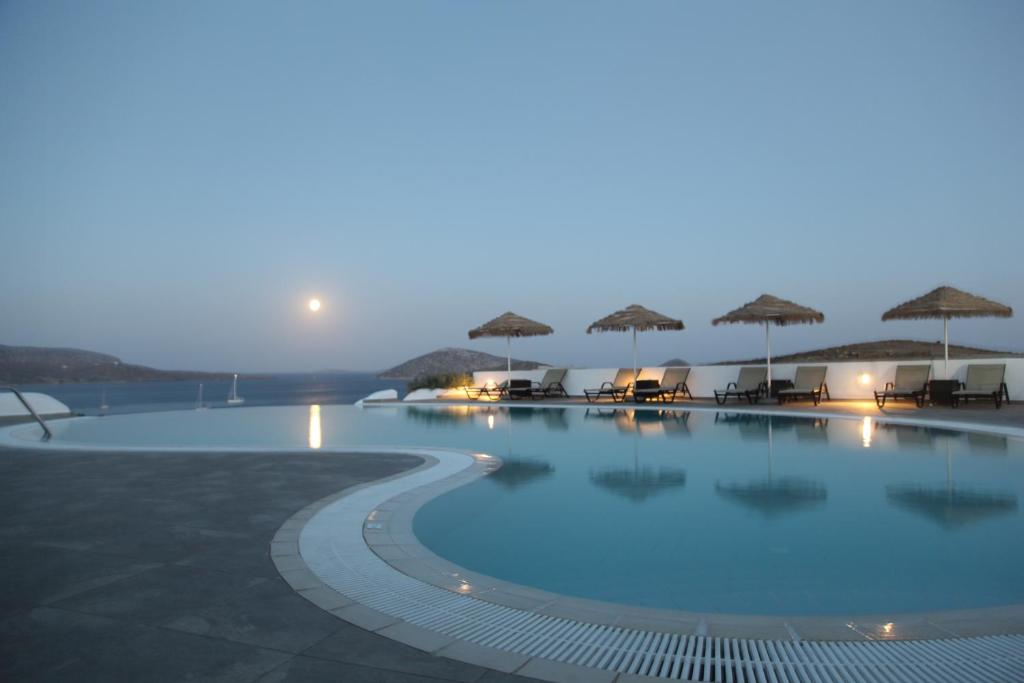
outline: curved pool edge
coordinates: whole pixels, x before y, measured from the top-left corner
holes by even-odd
[[[882,681],[985,680],[1024,680],[1024,605],[949,612],[978,633],[958,635],[940,628],[920,615],[908,615],[908,621],[870,634],[841,619],[704,615],[618,606],[615,618],[592,610],[601,603],[551,594],[478,575],[443,560],[419,544],[409,525],[416,509],[426,501],[484,475],[501,461],[491,456],[443,449],[402,448],[384,451],[424,457],[424,464],[410,471],[333,494],[304,508],[283,524],[271,544],[271,555],[282,577],[306,599],[350,623],[430,653],[499,670],[552,681],[587,680],[624,681],[655,676],[685,680],[692,676],[704,680],[760,680],[769,670],[777,681],[818,680],[823,670],[842,671],[845,679]]]

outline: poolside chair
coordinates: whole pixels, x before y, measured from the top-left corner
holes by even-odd
[[[952,407],[958,407],[960,400],[966,402],[972,399],[992,399],[997,409],[1001,407],[1004,397],[1008,405],[1010,401],[1007,386],[1005,382],[1005,364],[969,364],[967,370],[966,382],[960,384],[961,388],[952,392]]]
[[[874,395],[878,408],[884,408],[887,400],[913,399],[919,408],[923,407],[927,390],[927,385],[931,369],[930,365],[897,365],[894,382],[887,382],[883,391],[875,391]]]
[[[639,403],[649,400],[656,400],[664,402],[674,402],[678,394],[693,399],[686,382],[691,369],[687,367],[671,367],[666,369],[660,381],[648,380],[638,380],[633,393],[635,401]]]
[[[737,380],[729,383],[723,391],[715,390],[715,400],[718,405],[724,405],[729,397],[746,398],[752,404],[757,402],[763,390],[766,381],[767,373],[766,367],[760,366],[741,367]]]
[[[569,396],[563,385],[564,379],[567,373],[567,369],[561,368],[552,368],[547,370],[540,382],[533,382],[532,389],[535,398],[559,397],[568,398]]]
[[[512,400],[523,399],[534,399],[538,398],[535,394],[533,388],[533,381],[526,379],[511,379],[508,383],[507,389],[505,393],[508,399]]]
[[[830,401],[830,396],[825,381],[827,366],[798,366],[792,388],[778,390],[777,395],[777,401],[780,406],[787,400],[795,400],[801,398],[810,398],[816,407],[820,402],[823,394]]]
[[[486,384],[478,387],[465,387],[465,391],[469,400],[478,400],[485,395],[490,400],[502,398],[506,394],[507,388],[507,380],[497,385],[490,385]]]
[[[622,368],[618,370],[613,381],[605,381],[599,388],[593,389],[584,389],[584,394],[588,402],[594,402],[604,396],[608,396],[615,402],[623,402],[629,392],[633,389],[634,373],[631,368]]]

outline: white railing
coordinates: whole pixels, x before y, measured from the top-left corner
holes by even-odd
[[[0,391],[8,392],[15,397],[33,419],[39,424],[43,431],[43,440],[49,440],[53,436],[51,431],[47,424],[43,419],[36,411],[23,394],[17,388],[10,386],[0,386]]]

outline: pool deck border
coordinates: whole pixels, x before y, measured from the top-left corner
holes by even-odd
[[[1006,661],[1015,674],[1024,676],[1024,605],[938,612],[840,617],[770,617],[695,613],[624,606],[551,593],[472,572],[435,555],[419,542],[412,530],[413,515],[425,502],[478,478],[499,466],[500,459],[482,454],[460,453],[467,463],[463,469],[405,487],[401,481],[417,472],[424,473],[461,452],[432,449],[395,449],[425,457],[425,463],[415,470],[390,478],[388,496],[360,513],[362,544],[394,572],[459,597],[548,618],[543,630],[551,623],[570,624],[556,633],[536,636],[555,643],[543,653],[585,646],[568,641],[565,631],[596,629],[637,634],[680,642],[716,642],[789,643],[794,646],[814,645],[826,648],[887,643],[929,644],[931,661],[943,663],[943,652],[961,660],[969,657],[963,650],[989,638],[1012,637]],[[325,525],[338,523],[328,517],[332,507],[342,506],[355,489],[320,500],[297,514],[282,527],[272,546],[275,562],[285,579],[308,600],[352,623],[428,652],[495,669],[555,681],[590,680],[630,681],[665,675],[664,662],[656,672],[645,665],[651,653],[627,652],[617,667],[596,669],[537,655],[537,647],[495,647],[461,639],[401,618],[402,609],[377,610],[344,593],[346,581],[333,581],[323,562],[331,563],[330,552],[318,553],[315,544],[328,542],[323,536],[303,542],[303,532],[312,520],[326,514]],[[953,424],[946,421],[880,417],[878,421],[962,429],[1022,437],[1024,430],[973,423]],[[861,416],[830,412],[760,410],[741,408],[728,412],[824,417],[857,421]],[[922,665],[920,661],[904,663],[890,650],[884,656],[898,667]],[[694,406],[637,406],[641,409],[694,410]],[[992,669],[991,680],[999,680],[1002,674]],[[377,487],[383,482],[374,482],[359,489]],[[429,599],[415,609],[429,608]],[[793,666],[775,661],[768,666]]]

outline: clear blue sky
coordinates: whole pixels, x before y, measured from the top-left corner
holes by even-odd
[[[447,344],[503,352],[504,342],[467,341],[465,331],[508,309],[553,325],[556,335],[515,344],[516,355],[559,363],[614,365],[630,360],[627,334],[584,335],[586,324],[632,302],[684,319],[686,331],[643,335],[640,360],[654,363],[676,355],[695,362],[758,354],[762,332],[751,326],[710,327],[710,320],[766,291],[823,310],[826,325],[786,328],[775,335],[779,352],[889,337],[939,339],[941,322],[880,323],[882,310],[945,283],[1014,305],[1018,318],[954,322],[952,340],[1024,351],[1024,3],[1020,2],[545,2],[24,2],[0,2],[0,343],[75,346],[115,353],[130,361],[175,368],[256,370],[384,367]],[[302,308],[312,294],[325,301],[318,317]]]

